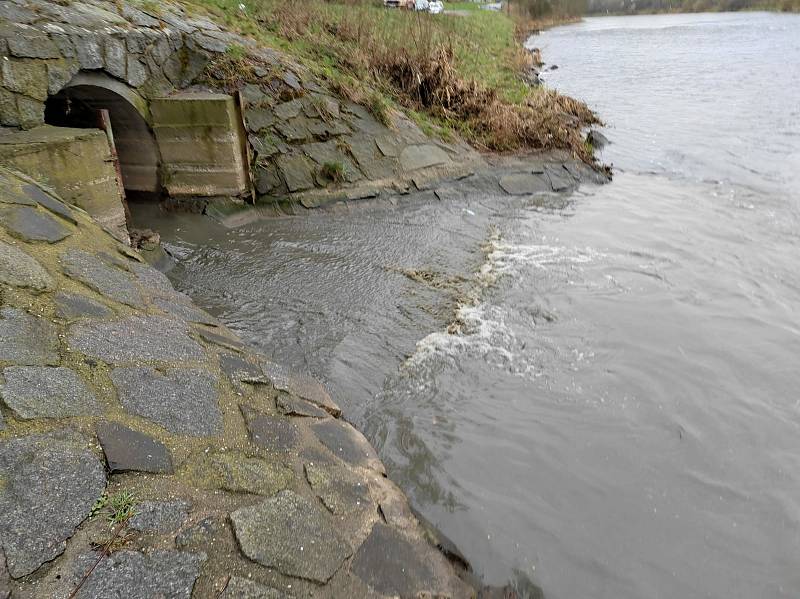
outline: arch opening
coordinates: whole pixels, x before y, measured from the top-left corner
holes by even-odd
[[[120,168],[122,183],[128,196],[140,197],[157,196],[162,188],[160,177],[160,154],[154,135],[143,114],[144,108],[135,106],[128,98],[104,86],[83,82],[77,76],[75,81],[57,93],[48,97],[45,107],[45,122],[52,126],[101,129],[100,110],[107,109]]]

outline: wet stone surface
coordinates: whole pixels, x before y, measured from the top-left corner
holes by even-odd
[[[549,166],[545,168],[545,172],[550,181],[553,191],[564,191],[576,187],[576,180],[572,175],[565,167],[561,166],[553,167]]]
[[[141,291],[130,274],[111,264],[97,256],[81,250],[71,249],[61,255],[62,269],[66,275],[79,281],[108,298],[133,307],[143,307],[145,303]]]
[[[26,241],[41,241],[49,243],[58,242],[72,234],[71,230],[62,224],[49,214],[28,206],[17,207],[0,209],[0,221],[12,235]]]
[[[154,305],[168,314],[172,315],[189,322],[217,326],[219,325],[219,321],[204,311],[192,305],[181,302],[173,301],[163,298],[156,298],[153,302]]]
[[[151,294],[176,301],[188,301],[187,297],[175,290],[168,278],[164,274],[148,265],[133,262],[128,265],[136,276],[140,285]]]
[[[445,164],[450,162],[450,158],[444,150],[437,146],[429,144],[407,146],[399,155],[400,164],[405,171],[412,171],[433,166]]]
[[[108,467],[110,472],[138,471],[143,472],[171,474],[174,470],[169,450],[160,442],[146,435],[114,422],[103,422],[96,425],[96,433],[105,455]]]
[[[76,527],[87,517],[92,506],[105,487],[106,481],[103,466],[94,454],[86,448],[86,441],[78,435],[63,432],[46,435],[34,435],[12,439],[0,445],[0,470],[5,480],[0,490],[0,539],[6,554],[8,570],[12,577],[17,578],[31,573],[44,563],[53,559],[64,551],[67,539],[72,535]]]
[[[267,587],[250,580],[236,576],[232,576],[224,592],[220,595],[220,599],[291,599],[292,596],[284,593],[276,589]]]
[[[156,598],[189,599],[203,563],[207,559],[203,553],[191,553],[176,551],[156,550],[145,554],[133,551],[121,551],[114,553],[99,563],[77,594],[76,599],[120,598],[131,599],[152,599]],[[86,553],[76,559],[71,583],[76,585],[97,560],[97,553]]]
[[[33,257],[14,246],[0,241],[0,284],[29,288],[39,292],[51,289],[54,284],[52,277],[46,271]]]
[[[308,462],[304,467],[306,478],[314,491],[331,513],[338,515],[362,511],[371,507],[372,503],[367,487],[361,480],[351,475],[346,470],[329,468]]]
[[[68,337],[70,348],[112,364],[113,363],[147,361],[171,362],[184,361],[199,361],[205,357],[202,347],[188,336],[186,326],[178,321],[168,318],[153,316],[135,316],[109,322],[90,322],[73,325],[70,329]]]
[[[322,583],[327,582],[352,553],[352,548],[315,504],[291,491],[283,491],[275,497],[258,504],[239,509],[231,514],[234,530],[242,550],[248,558],[266,567],[273,568],[286,575],[299,577]]]
[[[198,369],[170,369],[164,375],[152,368],[144,367],[117,368],[111,372],[111,378],[118,392],[120,402],[127,411],[159,424],[171,432],[185,435],[202,436],[218,434],[222,429],[222,421],[218,403],[217,380],[205,371]]]
[[[370,534],[359,549],[353,561],[352,571],[371,587],[380,593],[387,595],[415,596],[420,592],[434,592],[434,573],[425,557],[431,550],[428,546],[417,543],[413,544],[404,538],[399,532],[384,524],[378,523],[373,528]]]
[[[339,416],[341,412],[339,406],[334,403],[329,394],[319,382],[308,376],[299,374],[289,373],[284,367],[269,361],[263,361],[262,366],[264,374],[269,378],[276,389],[294,394],[324,409],[334,416]]]
[[[382,467],[375,451],[365,438],[351,426],[339,420],[330,419],[312,425],[312,429],[320,441],[335,455],[351,465],[372,468],[377,468],[382,471]]]
[[[96,318],[107,318],[114,314],[111,310],[102,304],[86,296],[79,294],[64,292],[60,292],[55,295],[54,299],[56,307],[56,315],[60,318],[68,320],[87,317]]]
[[[11,362],[18,365],[54,365],[58,363],[59,359],[57,352],[58,341],[56,333],[52,326],[46,320],[36,317],[16,308],[1,308],[0,313],[0,361]]]
[[[2,373],[5,383],[0,384],[0,397],[18,419],[49,418],[61,418],[99,414],[100,407],[94,394],[73,370],[62,367],[17,366],[3,369]]]
[[[276,405],[279,411],[285,415],[292,416],[300,416],[318,418],[322,419],[330,417],[330,414],[324,410],[309,402],[286,395],[281,395],[276,400]]]
[[[552,190],[550,182],[544,175],[540,175],[528,173],[507,174],[501,178],[499,183],[501,188],[507,193],[511,195],[530,195],[538,193],[550,192]]]
[[[274,418],[245,411],[245,417],[252,442],[256,445],[273,451],[286,452],[293,450],[299,442],[299,436],[297,428],[291,421],[284,418]]]
[[[129,528],[141,532],[152,532],[165,533],[177,530],[185,521],[188,516],[188,512],[191,506],[188,502],[180,500],[160,502],[150,501],[139,503],[136,508],[137,513],[129,522]]]
[[[227,349],[231,349],[239,351],[244,349],[245,345],[240,341],[231,337],[202,329],[196,329],[196,330],[202,339],[207,342],[214,344]]]
[[[260,367],[244,359],[242,356],[229,353],[220,354],[220,368],[234,384],[238,383],[246,379],[255,379],[263,376],[263,372]]]

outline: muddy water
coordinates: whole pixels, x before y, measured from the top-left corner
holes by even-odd
[[[366,432],[416,506],[459,545],[488,583],[532,580],[551,598],[800,597],[800,239],[800,17],[748,14],[594,19],[547,33],[535,42],[560,68],[547,74],[548,84],[587,99],[608,121],[606,157],[618,170],[611,186],[585,186],[569,197],[510,199],[480,192],[444,203],[426,197],[398,199],[396,205],[264,221],[228,231],[199,217],[161,217],[158,227],[180,263],[171,274],[177,284],[267,354],[329,383],[350,419]]]

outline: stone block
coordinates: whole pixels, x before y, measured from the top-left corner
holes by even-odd
[[[68,336],[68,344],[74,350],[109,363],[130,363],[153,362],[170,363],[202,360],[206,357],[202,347],[186,334],[186,327],[178,321],[166,318],[153,316],[133,316],[116,321],[92,321],[71,325]]]
[[[0,397],[18,419],[51,418],[62,418],[78,416],[95,415],[101,410],[94,394],[75,371],[61,367],[17,366],[3,369],[2,373],[5,383],[0,386]]]
[[[124,550],[112,554],[97,564],[97,553],[91,552],[81,555],[74,561],[68,584],[70,590],[76,588],[90,569],[91,574],[84,583],[76,599],[120,598],[139,599],[167,598],[172,599],[190,599],[196,581],[200,574],[200,569],[207,558],[204,553],[189,553],[171,550],[154,550],[146,553]]]
[[[72,234],[71,230],[54,217],[45,212],[29,206],[15,206],[11,207],[1,206],[0,211],[0,225],[4,226],[11,234],[25,241],[43,241],[49,243],[56,243]]]
[[[219,434],[222,430],[222,419],[218,404],[217,379],[200,369],[171,369],[164,375],[151,368],[134,367],[130,368],[117,368],[111,372],[111,378],[118,392],[120,402],[127,411],[156,423],[171,432],[184,435],[203,436]]]
[[[137,506],[137,513],[129,522],[130,528],[141,532],[148,532],[167,533],[177,530],[187,519],[190,506],[188,502],[181,500],[173,500],[171,501],[149,501],[143,502]]]
[[[60,60],[47,62],[48,88],[48,93],[51,95],[55,94],[65,86],[79,70],[79,64],[75,61],[63,59]]]
[[[371,468],[382,473],[384,468],[375,451],[363,435],[345,421],[330,419],[313,424],[312,429],[321,442],[335,455],[350,465]]]
[[[127,235],[125,215],[114,167],[110,159],[110,151],[105,133],[99,130],[43,126],[24,132],[18,132],[4,136],[0,142],[0,160],[26,174],[49,185],[66,201],[79,206],[87,211],[103,226],[121,238]]]
[[[97,254],[71,248],[60,256],[62,270],[69,277],[79,281],[108,299],[112,300],[134,307],[142,308],[146,305],[142,292],[133,275],[104,260]]]
[[[2,76],[3,85],[9,90],[28,97],[42,101],[46,100],[48,93],[48,77],[46,63],[40,60],[28,59],[10,59],[3,57],[0,61],[0,72]]]
[[[305,578],[320,583],[326,583],[352,553],[352,549],[347,541],[324,515],[315,504],[291,491],[283,491],[275,497],[256,505],[241,508],[231,514],[234,530],[242,550],[248,558],[268,568],[272,568],[285,575]]]
[[[101,45],[97,36],[93,34],[77,37],[73,37],[72,40],[75,46],[75,52],[81,68],[87,70],[103,68],[103,54]]]
[[[451,162],[450,158],[444,150],[433,144],[409,145],[402,150],[399,156],[400,167],[405,171],[409,172],[425,168],[446,164]]]
[[[0,361],[18,365],[57,365],[59,361],[57,332],[47,320],[34,316],[16,308],[7,307],[0,309]]]
[[[17,247],[0,241],[0,284],[20,287],[26,287],[38,292],[50,290],[54,285],[53,279],[47,272],[34,258]]]
[[[94,503],[106,486],[104,469],[98,458],[87,448],[85,438],[64,431],[44,435],[31,435],[12,439],[0,444],[0,470],[3,474],[5,484],[0,489],[0,532],[10,575],[15,578],[26,576],[61,554],[76,528],[88,515]]]
[[[280,155],[277,160],[277,165],[286,184],[289,191],[293,193],[313,188],[315,185],[313,169],[308,162],[305,157],[298,155],[291,156],[287,155]]]
[[[124,39],[109,36],[105,38],[104,49],[104,69],[111,75],[120,79],[125,79],[127,67],[127,51]]]
[[[137,56],[129,55],[126,58],[127,63],[126,80],[132,87],[140,87],[148,80],[148,71],[146,67]]]
[[[502,176],[499,182],[500,187],[507,193],[511,195],[529,195],[551,191],[551,185],[549,180],[543,175],[527,173],[515,173]]]
[[[44,123],[44,111],[45,107],[44,102],[21,95],[16,95],[16,103],[18,119],[18,125],[24,129],[31,129],[39,126]]]
[[[27,29],[7,39],[9,51],[13,56],[23,58],[32,58],[43,59],[60,58],[61,55],[58,48],[50,39],[47,35],[32,29]]]
[[[149,436],[114,422],[104,422],[97,425],[96,432],[99,441],[103,449],[110,473],[132,471],[172,474],[173,470],[172,460],[169,451],[163,444]]]

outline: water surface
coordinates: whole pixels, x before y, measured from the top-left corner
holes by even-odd
[[[583,188],[569,198],[510,198],[480,194],[450,202],[398,200],[397,205],[270,220],[227,231],[196,217],[167,217],[158,224],[181,263],[172,274],[178,284],[266,354],[329,383],[348,418],[368,434],[396,480],[420,510],[456,542],[488,583],[532,579],[549,598],[800,597],[800,193],[800,17],[750,13],[591,19],[551,31],[533,41],[559,69],[545,74],[547,84],[588,101],[603,116],[611,143],[603,157],[617,168],[612,185]],[[409,269],[429,273],[433,286],[406,276]],[[446,332],[455,319],[460,333]],[[467,301],[456,314],[455,300]]]

